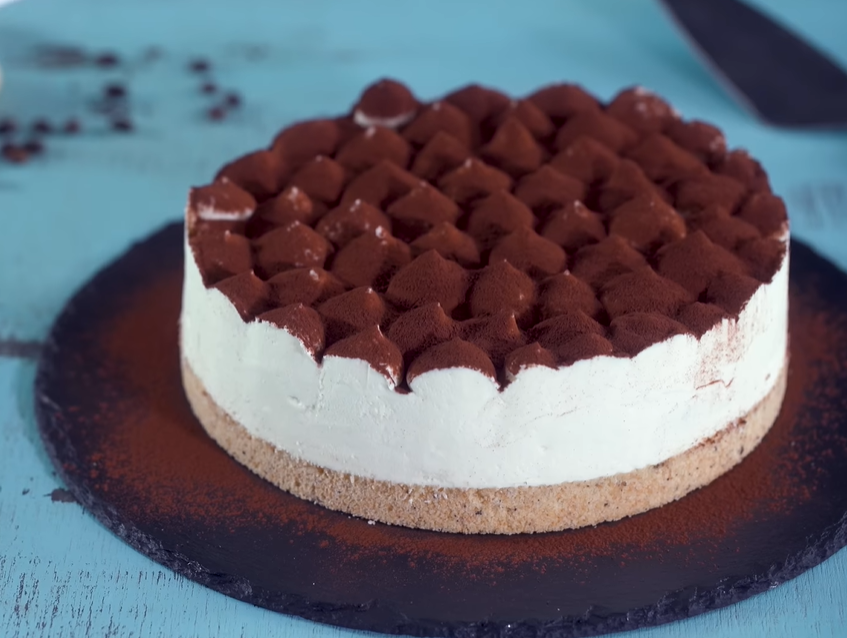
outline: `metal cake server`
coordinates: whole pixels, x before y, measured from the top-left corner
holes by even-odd
[[[847,127],[847,73],[830,58],[780,24],[739,0],[660,0],[663,5],[735,97],[764,121],[777,126],[794,127]]]

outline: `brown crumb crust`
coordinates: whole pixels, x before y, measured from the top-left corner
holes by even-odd
[[[412,486],[359,477],[323,468],[298,459],[262,440],[252,436],[211,399],[187,362],[182,360],[183,384],[194,413],[210,436],[231,456],[261,477],[300,498],[366,519],[408,527],[467,534],[510,534],[548,532],[582,527],[621,519],[664,505],[710,483],[740,462],[754,450],[773,424],[781,407],[787,380],[787,364],[780,372],[773,389],[744,417],[728,425],[716,435],[692,448],[657,465],[601,479],[531,487],[467,489]]]

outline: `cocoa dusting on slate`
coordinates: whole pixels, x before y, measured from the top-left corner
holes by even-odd
[[[269,150],[252,153],[229,164],[218,173],[256,198],[253,216],[243,227],[211,221],[196,233],[190,217],[199,204],[189,201],[191,244],[208,286],[236,262],[234,255],[210,260],[207,233],[242,233],[252,248],[252,261],[237,261],[267,280],[297,268],[323,269],[335,275],[345,290],[368,285],[387,306],[379,326],[404,353],[409,374],[421,368],[414,359],[425,356],[427,368],[447,359],[425,354],[459,335],[477,334],[482,319],[504,312],[513,314],[518,333],[473,338],[474,354],[450,356],[450,365],[487,369],[494,364],[497,379],[504,379],[509,343],[517,350],[532,342],[540,324],[579,310],[601,321],[599,332],[571,326],[565,333],[548,323],[543,338],[555,346],[536,357],[546,366],[551,354],[559,366],[596,355],[631,356],[673,334],[699,336],[724,317],[736,317],[762,282],[769,282],[783,261],[787,219],[782,201],[771,192],[760,166],[744,152],[728,152],[721,132],[705,123],[683,121],[667,103],[644,89],[626,89],[605,106],[577,86],[556,84],[519,101],[480,86],[466,87],[430,104],[419,104],[407,87],[388,79],[368,87],[348,116],[297,123],[278,134]],[[455,330],[414,329],[403,315],[434,303],[456,324]],[[327,327],[325,348],[352,334]],[[534,358],[525,351],[514,357],[513,367],[528,366]],[[241,312],[253,302],[232,298]],[[290,296],[268,302],[287,305]],[[478,361],[480,349],[489,363]]]
[[[847,344],[847,326],[842,318],[821,309],[814,297],[797,288],[792,289],[790,324],[793,344],[788,387],[781,414],[767,437],[743,463],[704,489],[698,490],[679,501],[632,518],[591,528],[559,533],[523,536],[518,544],[506,536],[467,537],[379,525],[327,511],[290,496],[251,474],[231,459],[207,437],[192,414],[182,392],[178,363],[177,323],[180,307],[181,273],[177,272],[127,300],[103,342],[116,369],[100,370],[97,374],[129,385],[123,404],[110,403],[112,412],[95,415],[114,424],[98,455],[83,460],[91,470],[91,482],[98,490],[129,490],[126,494],[109,493],[111,498],[122,498],[138,521],[204,521],[205,525],[236,529],[246,525],[286,526],[294,533],[319,536],[342,549],[343,561],[388,555],[407,557],[409,561],[431,560],[472,572],[505,565],[548,564],[563,561],[578,565],[582,557],[609,556],[622,563],[637,555],[666,556],[669,551],[720,551],[722,539],[742,522],[756,520],[766,512],[775,515],[794,511],[814,497],[819,471],[809,449],[845,445],[836,417],[817,407],[826,408],[846,364],[839,358]],[[553,363],[543,349],[531,344],[516,349],[505,361],[511,369],[527,360],[549,366]],[[453,340],[449,320],[431,303],[426,310],[428,331]],[[443,345],[432,352],[446,357],[465,348],[490,375],[494,370],[479,349],[463,341],[460,349],[443,351]],[[412,369],[436,357],[429,355],[412,363]]]

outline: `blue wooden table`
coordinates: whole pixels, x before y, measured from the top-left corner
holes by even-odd
[[[134,241],[181,214],[188,185],[204,182],[227,158],[266,143],[277,129],[294,119],[346,110],[364,84],[384,75],[403,79],[426,99],[473,80],[520,94],[553,80],[576,80],[605,98],[623,86],[639,83],[667,96],[686,116],[710,119],[725,129],[731,145],[744,146],[763,161],[775,187],[788,201],[794,233],[847,270],[847,134],[778,131],[762,126],[731,102],[696,60],[664,14],[649,0],[556,0],[457,2],[242,0],[28,0],[0,10],[0,61],[4,74],[0,114],[27,123],[44,116],[55,123],[78,117],[82,133],[46,137],[47,151],[21,166],[0,162],[0,636],[168,637],[207,636],[352,636],[350,632],[281,616],[226,598],[171,573],[125,546],[64,495],[38,439],[32,408],[32,385],[38,346],[63,304],[79,285]],[[824,564],[777,589],[735,606],[663,627],[627,634],[640,637],[847,637],[847,552],[842,551]],[[842,0],[768,1],[767,7],[847,65],[847,5]],[[186,68],[198,56],[212,61],[214,83],[243,97],[243,105],[219,123],[203,117],[216,100],[199,92],[201,79]],[[111,132],[109,119],[91,112],[105,84],[117,82],[128,88],[133,133]],[[73,49],[56,58],[57,46],[118,53],[123,63],[114,67],[73,64]]]

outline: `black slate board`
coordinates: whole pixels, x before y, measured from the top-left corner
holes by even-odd
[[[766,439],[744,463],[714,483],[673,504],[621,522],[571,532],[511,537],[451,535],[373,524],[309,504],[275,489],[234,462],[207,437],[187,407],[179,379],[177,330],[182,276],[182,225],[169,225],[104,269],[73,298],[55,324],[40,361],[35,391],[38,420],[46,449],[70,490],[103,524],[142,553],[201,584],[253,604],[326,623],[398,634],[453,636],[586,636],[664,623],[734,603],[799,575],[847,543],[847,276],[800,243],[792,243],[791,298],[792,356],[787,397],[780,417]]]

